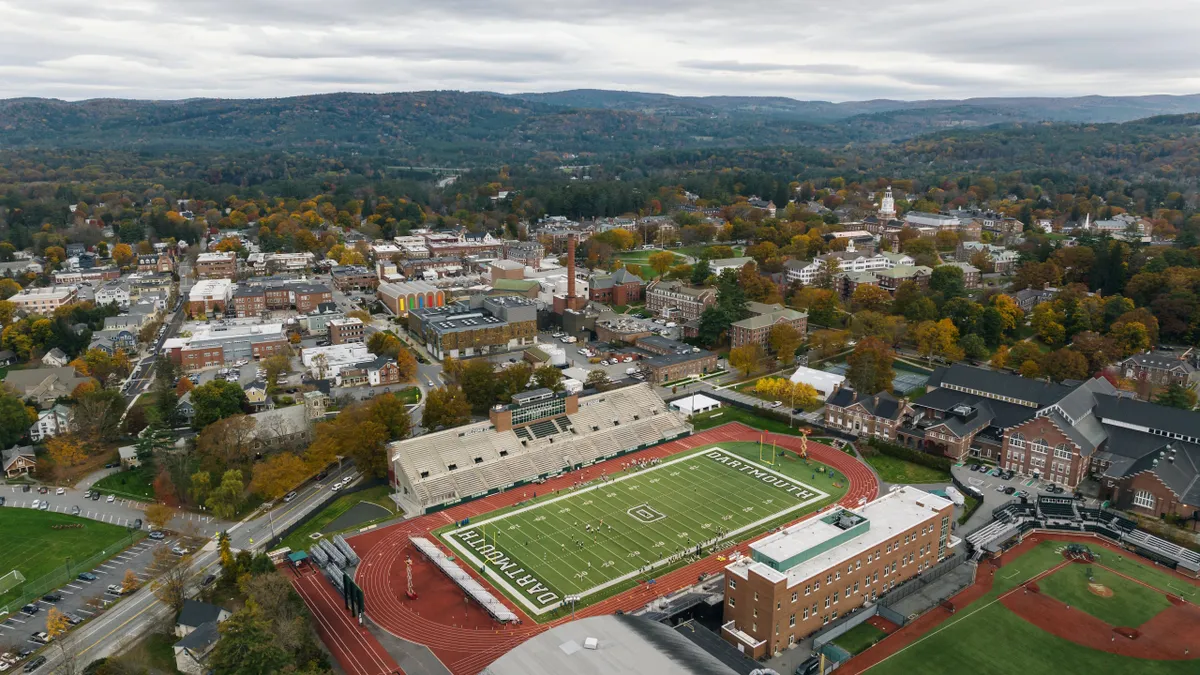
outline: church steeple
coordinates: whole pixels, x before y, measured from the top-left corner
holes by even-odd
[[[882,199],[878,214],[880,221],[885,222],[895,219],[896,215],[895,207],[891,187],[888,186]]]

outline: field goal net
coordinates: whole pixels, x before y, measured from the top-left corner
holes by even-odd
[[[23,584],[26,580],[19,570],[14,570],[0,577],[0,596]]]

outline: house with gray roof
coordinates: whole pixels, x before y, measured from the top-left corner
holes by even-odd
[[[6,374],[3,381],[4,385],[14,391],[22,398],[35,400],[42,406],[52,405],[57,398],[70,396],[80,384],[96,381],[90,377],[80,376],[71,366],[13,370]]]
[[[0,451],[0,469],[7,478],[14,478],[31,473],[36,466],[35,452],[33,446],[19,446]]]
[[[1184,354],[1164,351],[1148,351],[1143,353],[1135,354],[1115,365],[1122,377],[1136,381],[1146,381],[1157,387],[1165,387],[1173,384],[1195,389],[1200,379],[1200,371],[1187,360]]]

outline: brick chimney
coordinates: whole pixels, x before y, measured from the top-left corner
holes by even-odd
[[[570,304],[570,299],[574,298],[576,294],[575,283],[575,266],[576,244],[576,238],[573,234],[568,236],[567,266],[568,274],[568,281],[567,294],[568,304]]]

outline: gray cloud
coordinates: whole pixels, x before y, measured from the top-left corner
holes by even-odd
[[[447,0],[426,3],[409,0],[245,0],[0,0],[0,96],[185,98],[200,96],[278,96],[333,91],[393,91],[455,88],[507,92],[602,88],[693,95],[758,95],[833,100],[873,98],[960,98],[985,96],[1180,93],[1200,92],[1200,50],[1194,47],[1200,19],[1193,0],[1150,0],[1132,8],[1124,0],[1016,0],[1002,4],[939,0],[903,3],[862,0],[824,1],[728,0]]]

